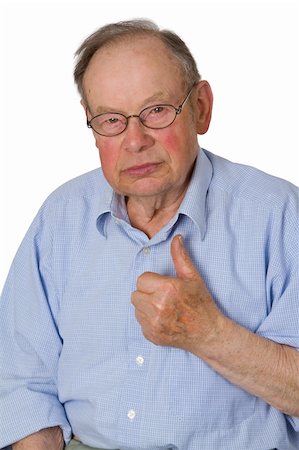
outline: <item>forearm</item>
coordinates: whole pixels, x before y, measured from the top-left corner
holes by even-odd
[[[13,450],[62,450],[64,447],[64,441],[62,432],[60,426],[44,429],[31,435],[19,441],[12,445]]]
[[[219,331],[204,349],[199,346],[199,350],[193,352],[202,358],[214,369],[228,380],[254,395],[261,398],[274,407],[289,415],[299,416],[299,352],[288,346],[279,344],[259,336],[238,325],[229,319],[225,318]]]

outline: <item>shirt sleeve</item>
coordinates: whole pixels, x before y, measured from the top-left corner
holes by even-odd
[[[1,297],[0,308],[1,325],[0,333],[0,448],[6,446],[42,429],[59,425],[63,431],[65,440],[69,442],[71,435],[71,429],[65,414],[64,406],[60,402],[58,397],[57,382],[58,363],[62,345],[53,312],[56,299],[55,287],[51,275],[51,232],[42,208],[26,235],[18,251],[11,268]]]
[[[268,306],[268,315],[260,325],[256,333],[281,344],[287,345],[299,349],[299,235],[299,190],[294,187],[293,195],[290,195],[282,208],[276,208],[276,213],[274,207],[273,212],[272,235],[268,245],[268,261],[266,283],[266,290]],[[296,431],[299,431],[299,417],[287,417]]]

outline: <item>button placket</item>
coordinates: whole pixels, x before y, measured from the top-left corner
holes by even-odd
[[[147,360],[149,356],[149,351],[150,343],[144,339],[140,326],[136,319],[134,308],[132,305],[128,318],[128,355],[130,362],[128,369],[127,377],[123,387],[125,394],[124,400],[120,406],[120,422],[124,425],[130,423],[130,428],[135,429],[142,417],[142,409],[144,402],[144,390],[140,389],[136,390],[136,386],[143,386],[148,368]],[[136,288],[136,281],[140,275],[149,270],[152,265],[151,259],[153,255],[153,249],[144,241],[137,249],[132,271],[134,272],[134,277],[132,277],[132,293]]]

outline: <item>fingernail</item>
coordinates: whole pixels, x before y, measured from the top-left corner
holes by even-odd
[[[183,245],[183,239],[182,235],[178,235],[179,242],[182,247]]]

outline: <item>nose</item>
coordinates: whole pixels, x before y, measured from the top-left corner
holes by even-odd
[[[149,130],[145,127],[143,125],[140,120],[138,116],[133,115],[128,118],[128,124],[126,129],[123,134],[124,138],[123,139],[123,146],[126,151],[135,152],[139,152],[151,146],[154,142],[154,138],[149,134]]]

